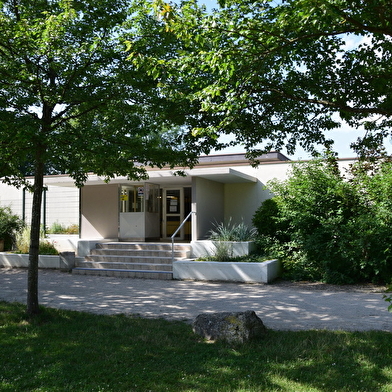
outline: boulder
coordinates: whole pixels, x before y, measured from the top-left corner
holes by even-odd
[[[208,340],[216,341],[219,340],[224,340],[230,343],[242,343],[263,337],[267,331],[261,319],[256,314],[253,310],[249,310],[244,312],[229,312],[205,314],[201,314],[196,317],[193,323],[193,332]]]

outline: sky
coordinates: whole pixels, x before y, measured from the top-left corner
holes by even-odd
[[[363,137],[365,134],[365,129],[357,129],[349,127],[347,124],[343,124],[341,128],[327,132],[326,136],[334,141],[334,149],[338,154],[338,158],[351,158],[356,156],[355,152],[350,148],[350,144],[356,141],[359,137]],[[280,151],[292,160],[308,159],[312,158],[310,154],[299,147],[298,147],[295,153],[290,155],[284,150]],[[225,150],[216,152],[218,154],[222,154],[223,152],[232,153],[244,152],[244,149],[240,146],[233,146]],[[206,5],[207,9],[217,8],[217,0],[200,0],[200,2]],[[392,154],[392,142],[390,138],[385,140],[384,146],[389,154]],[[361,42],[348,39],[347,41],[346,48],[349,49],[357,45]],[[322,148],[320,147],[319,151],[321,152]]]
[[[350,148],[350,144],[356,141],[358,137],[362,137],[366,133],[362,130],[353,129],[347,126],[343,126],[342,128],[336,130],[328,131],[326,134],[328,137],[334,140],[334,151],[338,153],[338,158],[352,158],[356,157],[355,152]],[[311,155],[298,146],[294,154],[290,155],[284,149],[280,151],[285,155],[292,160],[299,160],[310,159]],[[228,153],[237,153],[244,152],[244,149],[240,146],[233,146],[224,150],[218,151],[217,150],[216,154]],[[392,144],[390,140],[385,140],[385,146],[389,154],[392,154]],[[322,152],[322,147],[316,149],[320,152]]]

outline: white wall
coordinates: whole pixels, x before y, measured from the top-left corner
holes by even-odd
[[[50,227],[55,221],[65,226],[69,226],[74,224],[79,225],[79,189],[72,187],[65,187],[49,186],[46,195],[46,226]],[[13,212],[21,217],[23,214],[23,190],[1,183],[0,184],[0,206],[10,206]],[[26,223],[29,224],[31,220],[32,194],[26,190],[25,195],[25,213]]]

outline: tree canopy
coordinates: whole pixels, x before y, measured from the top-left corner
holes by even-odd
[[[90,171],[109,179],[119,174],[133,179],[145,177],[144,165],[192,165],[198,153],[197,149],[188,152],[184,147],[178,123],[162,117],[161,113],[167,100],[156,87],[156,83],[150,75],[134,66],[127,58],[125,41],[138,37],[139,45],[148,44],[148,50],[160,52],[174,40],[172,36],[160,34],[159,22],[147,15],[137,15],[138,5],[125,0],[0,0],[0,176],[2,180],[17,185],[26,184],[24,177],[28,173],[34,177],[28,294],[28,313],[38,313],[37,278],[41,202],[44,173],[65,173],[70,175],[78,186],[82,186]],[[154,35],[154,43],[140,38]]]
[[[169,96],[185,100],[184,90],[178,86],[187,85],[186,98],[198,109],[198,119],[208,116],[214,120],[206,125],[201,122],[193,124],[193,136],[215,138],[223,134],[234,134],[234,143],[241,143],[249,151],[257,152],[260,142],[265,149],[287,147],[290,153],[297,144],[311,151],[315,143],[332,146],[326,131],[341,127],[345,123],[354,128],[363,127],[367,133],[356,149],[361,151],[361,146],[378,146],[390,133],[392,108],[391,101],[392,4],[390,0],[292,0],[276,1],[220,0],[220,8],[210,12],[191,0],[177,6],[159,1],[154,2],[167,26],[167,31],[175,34],[184,43],[177,57],[167,60],[148,63],[154,72],[170,72],[173,79],[162,87]],[[186,116],[195,120],[195,112],[189,112]]]
[[[156,83],[141,71],[136,71],[126,57],[125,45],[123,35],[140,34],[140,26],[135,26],[131,17],[133,10],[126,1],[20,1],[1,1],[0,26],[0,114],[1,160],[0,175],[22,179],[26,173],[34,173],[34,169],[25,165],[38,162],[45,163],[47,171],[66,173],[73,177],[78,185],[82,184],[88,171],[110,177],[116,174],[133,177],[144,173],[133,163],[159,165],[167,163],[186,163],[188,158],[171,135],[162,132],[166,126],[158,121],[159,107],[163,105],[163,100],[154,88]],[[160,37],[156,37],[156,48]]]

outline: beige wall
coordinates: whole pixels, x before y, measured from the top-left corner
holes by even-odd
[[[255,183],[241,183],[225,184],[224,213],[224,222],[228,223],[232,218],[232,222],[237,223],[244,222],[246,225],[251,226],[253,216],[257,208],[259,208],[262,202],[271,196],[270,192],[264,188],[264,184],[259,181]]]
[[[224,184],[209,180],[195,177],[192,182],[192,203],[193,211],[196,211],[196,216],[193,220],[192,240],[204,239],[208,236],[208,232],[214,227],[214,223],[218,222],[219,223],[223,221],[224,217]]]
[[[113,239],[118,238],[119,200],[119,186],[116,184],[106,184],[104,185],[95,185],[83,187],[81,191],[81,238],[86,239]]]
[[[240,223],[243,221],[247,226],[252,226],[252,219],[255,212],[260,206],[263,201],[273,196],[271,192],[265,188],[268,181],[275,179],[283,180],[286,179],[291,167],[291,162],[266,163],[262,163],[257,167],[252,167],[248,165],[233,167],[234,169],[247,174],[256,178],[258,182],[238,183],[231,183],[225,184],[224,222],[228,223],[231,217],[233,223]]]

